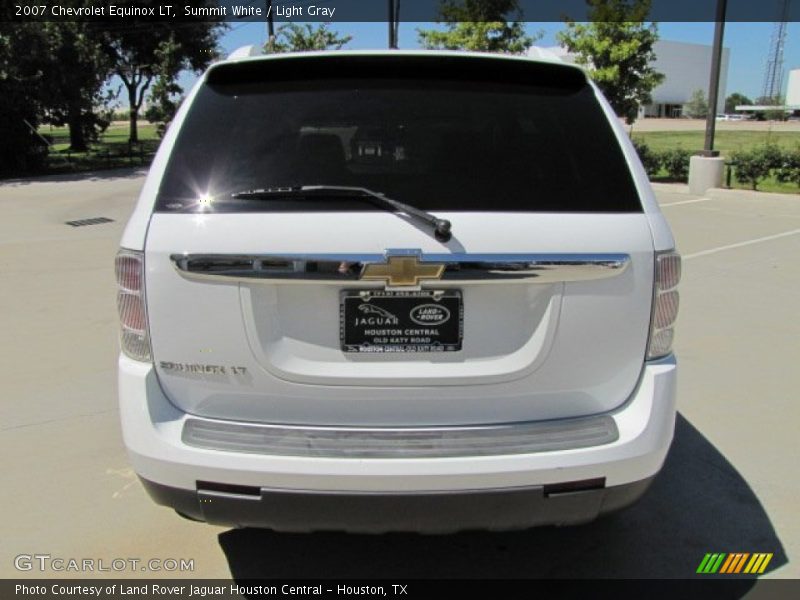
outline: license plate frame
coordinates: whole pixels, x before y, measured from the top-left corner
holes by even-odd
[[[456,352],[461,350],[463,342],[464,307],[462,290],[456,289],[400,291],[373,289],[350,289],[341,291],[339,317],[341,351],[346,353],[399,354]]]

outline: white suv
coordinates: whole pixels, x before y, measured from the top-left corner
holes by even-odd
[[[195,520],[294,531],[337,529],[356,531],[495,529],[584,522],[636,500],[659,470],[670,445],[674,429],[676,365],[671,351],[680,266],[673,239],[632,146],[605,99],[579,68],[557,62],[465,53],[394,51],[289,55],[232,60],[212,65],[188,96],[162,143],[116,257],[122,353],[118,362],[122,429],[132,464],[155,501]]]

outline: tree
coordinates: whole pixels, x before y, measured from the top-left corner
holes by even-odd
[[[431,49],[465,50],[517,54],[524,54],[540,35],[530,36],[525,33],[524,24],[518,20],[508,21],[509,17],[517,20],[521,15],[517,0],[442,0],[439,10],[439,23],[445,22],[446,31],[417,29],[420,43],[426,48]]]
[[[691,118],[704,118],[707,116],[709,108],[705,95],[702,89],[696,89],[689,100],[685,105],[683,109],[685,114]]]
[[[753,101],[746,96],[740,93],[736,92],[731,94],[726,98],[725,103],[725,107],[724,109],[726,114],[732,114],[736,112],[736,106],[741,105],[753,105]]]
[[[576,54],[576,62],[587,67],[590,75],[602,90],[618,116],[625,118],[628,124],[632,124],[636,118],[639,106],[652,102],[651,91],[665,79],[663,75],[650,66],[656,57],[653,48],[654,44],[658,39],[657,24],[644,22],[650,10],[650,0],[586,0],[590,6],[589,13],[592,22],[586,23],[567,22],[567,29],[558,33],[557,38],[572,53]]]
[[[167,80],[157,79],[152,88],[147,109],[144,115],[148,122],[156,124],[156,130],[159,137],[163,137],[169,125],[172,121],[183,100],[182,94],[183,90],[174,80]]]
[[[42,122],[69,126],[71,150],[86,151],[88,140],[96,137],[98,129],[107,123],[96,109],[105,102],[101,90],[109,72],[105,57],[87,24],[71,20],[35,22],[11,25],[7,9],[0,9],[0,122],[0,134],[5,152],[0,153],[3,172],[19,172],[35,170],[43,165],[48,149],[48,141],[35,131]]]
[[[103,85],[110,73],[111,66],[99,42],[85,22],[64,20],[40,23],[49,45],[42,66],[42,85],[47,91],[45,122],[68,126],[70,139],[70,149],[74,151],[87,151],[87,141],[96,139],[98,127],[102,127],[103,121],[96,109],[110,99],[102,94]]]
[[[155,123],[158,135],[163,136],[174,117],[183,100],[183,91],[176,78],[183,66],[183,60],[181,47],[174,38],[169,38],[160,45],[155,51],[156,61],[153,71],[154,76],[145,117],[150,123]],[[219,53],[215,51],[209,53],[209,61],[218,57]]]
[[[128,95],[130,130],[128,143],[138,143],[137,123],[139,111],[151,84],[158,78],[173,82],[182,70],[200,71],[206,67],[216,55],[216,42],[225,23],[210,20],[206,17],[184,17],[179,25],[131,18],[121,25],[102,29],[103,48],[112,62],[114,72],[122,81]],[[121,6],[127,4],[138,7],[153,5],[158,13],[159,0],[119,0],[114,3]],[[195,0],[196,5],[205,5],[204,0]]]
[[[35,134],[47,95],[42,85],[43,60],[47,55],[48,41],[43,29],[38,23],[13,22],[12,4],[0,5],[0,87],[0,163],[0,175],[7,176],[35,170],[41,166],[47,154],[47,143]]]
[[[302,26],[295,23],[287,23],[278,28],[276,38],[271,49],[268,42],[264,51],[277,53],[307,51],[316,51],[332,49],[339,50],[352,39],[352,35],[339,36],[337,32],[330,30],[328,23],[315,26],[307,23]]]

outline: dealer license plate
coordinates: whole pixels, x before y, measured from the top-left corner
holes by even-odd
[[[375,353],[407,353],[460,351],[462,346],[463,330],[463,309],[462,294],[460,290],[389,291],[377,290],[346,290],[341,293],[340,314],[340,338],[342,350],[346,352]]]

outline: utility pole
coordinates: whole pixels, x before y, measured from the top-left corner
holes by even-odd
[[[272,0],[266,0],[267,18],[267,53],[272,54],[274,51],[275,39],[274,24],[272,12]]]
[[[705,138],[703,156],[710,157],[716,156],[720,153],[713,150],[719,89],[719,84],[721,65],[722,45],[724,30],[727,0],[717,0],[717,6],[714,39],[712,51],[711,73],[710,77],[708,110],[706,119]]]
[[[758,104],[781,104],[780,98],[782,90],[784,53],[789,5],[789,0],[783,0],[783,5],[781,10],[780,21],[776,22],[770,43],[770,49],[766,66],[761,98]]]

